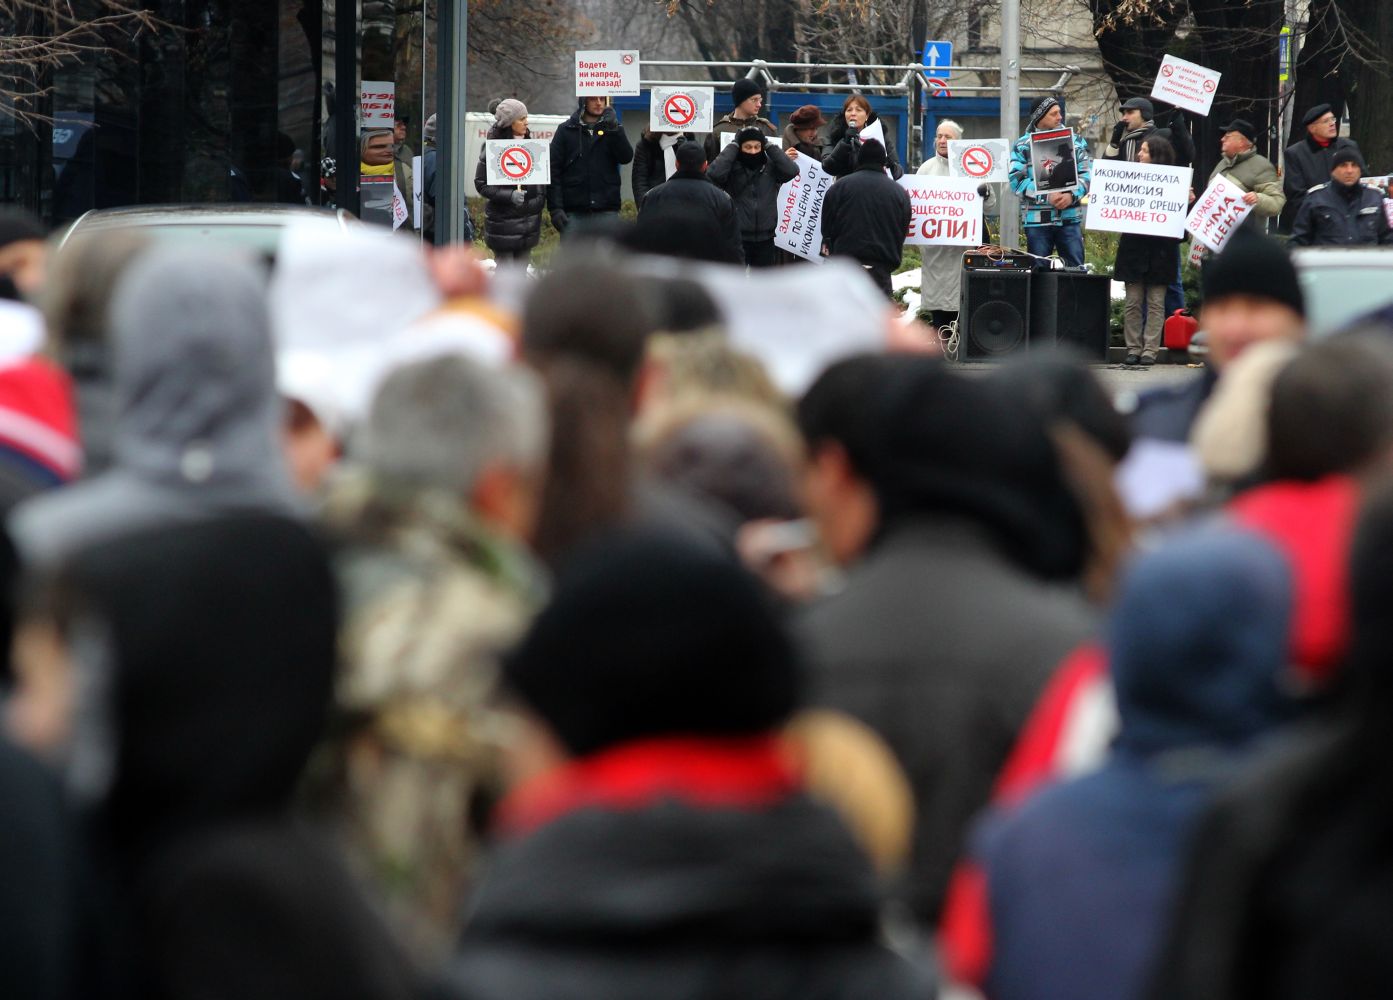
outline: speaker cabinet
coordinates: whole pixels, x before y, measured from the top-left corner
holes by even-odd
[[[1029,322],[1031,311],[1031,273],[1027,271],[993,270],[969,270],[964,271],[959,316],[959,360],[985,360],[999,357],[1026,348],[1030,338]]]
[[[1073,348],[1092,361],[1106,361],[1108,357],[1111,292],[1111,280],[1108,276],[1066,271],[1037,271],[1034,275],[1032,288],[1030,333],[1032,345],[1038,347],[1056,344]]]

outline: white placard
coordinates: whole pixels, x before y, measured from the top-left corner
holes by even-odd
[[[1251,211],[1252,207],[1243,201],[1244,189],[1219,174],[1197,200],[1186,222],[1186,229],[1195,235],[1196,239],[1216,252],[1221,251],[1228,240]]]
[[[638,96],[640,92],[640,63],[638,50],[575,51],[576,96]]]
[[[1180,239],[1184,236],[1188,207],[1188,196],[1193,172],[1190,168],[1109,160],[1094,162],[1085,226],[1090,230],[1138,234]]]
[[[713,126],[714,89],[707,87],[653,87],[651,91],[650,114],[650,126],[653,131],[695,133],[710,132]]]
[[[724,149],[724,147],[734,142],[737,133],[725,132],[718,133],[720,141],[720,148]],[[764,140],[766,145],[782,148],[782,140],[780,137],[768,136],[764,136]]]
[[[423,159],[420,155],[412,157],[412,210],[413,228],[420,230],[423,226],[422,202],[423,198]]]
[[[363,130],[393,128],[395,123],[395,83],[390,81],[365,81],[361,83],[360,98],[361,126]]]
[[[1163,60],[1150,95],[1152,99],[1163,101],[1204,116],[1209,114],[1222,74],[1204,67],[1167,54]]]
[[[491,185],[550,184],[550,152],[548,143],[534,139],[495,139],[486,141],[486,180]]]
[[[885,144],[885,138],[883,126],[879,119],[877,119],[862,128],[858,136],[862,142],[872,140],[879,142],[883,147]]]
[[[398,229],[407,222],[410,216],[406,201],[394,180],[392,187],[392,203],[391,208],[393,219],[392,229]]]
[[[1010,157],[1010,143],[1004,138],[988,139],[954,140],[948,141],[949,176],[970,178],[980,183],[993,183],[1008,181]]]
[[[982,200],[976,190],[981,182],[967,178],[939,177],[906,174],[898,182],[910,196],[912,208],[911,223],[904,242],[909,245],[950,246],[980,246],[983,242],[982,219]]]
[[[799,175],[781,186],[777,199],[778,219],[774,239],[775,246],[808,260],[821,263],[824,259],[821,255],[821,224],[823,200],[834,180],[813,157],[801,155],[795,161],[799,168]]]

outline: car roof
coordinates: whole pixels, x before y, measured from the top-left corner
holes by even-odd
[[[85,213],[70,226],[59,241],[59,248],[75,234],[121,228],[157,231],[180,236],[209,236],[256,247],[266,252],[273,252],[281,230],[298,219],[337,219],[341,227],[357,220],[346,210],[287,204],[255,203],[230,203],[226,204],[191,204],[146,205],[92,210]]]

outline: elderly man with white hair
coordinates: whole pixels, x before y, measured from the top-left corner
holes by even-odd
[[[962,273],[962,253],[965,248],[956,246],[922,246],[920,250],[922,263],[920,309],[929,312],[929,324],[937,330],[956,320],[959,308]],[[934,141],[935,155],[924,162],[917,171],[920,176],[948,176],[950,172],[948,156],[948,142],[963,138],[963,128],[955,121],[944,119],[937,126]],[[995,191],[991,185],[983,184],[978,189],[984,200],[984,211],[994,208],[996,201]]]

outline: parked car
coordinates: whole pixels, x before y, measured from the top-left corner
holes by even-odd
[[[73,222],[60,239],[59,246],[76,235],[120,229],[136,229],[160,239],[206,239],[248,247],[270,259],[274,258],[282,230],[297,219],[336,219],[341,227],[361,224],[348,210],[262,203],[236,203],[232,204],[195,204],[136,206],[88,211]]]
[[[1393,306],[1393,247],[1304,247],[1293,249],[1293,258],[1305,300],[1309,335],[1314,338],[1327,336],[1368,313]]]

